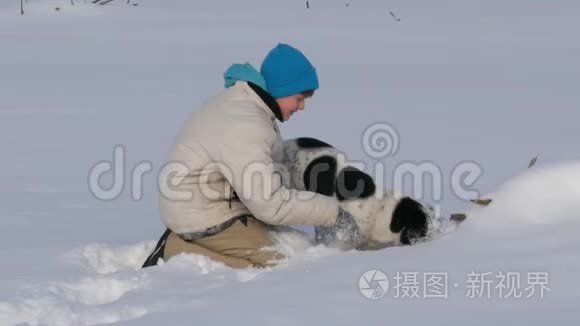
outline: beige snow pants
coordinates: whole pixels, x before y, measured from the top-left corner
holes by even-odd
[[[207,256],[213,260],[221,262],[230,267],[235,268],[260,267],[274,266],[278,260],[284,259],[284,255],[275,249],[276,242],[272,236],[267,225],[253,217],[249,217],[246,225],[239,220],[235,221],[230,227],[214,235],[191,241],[186,241],[181,238],[175,233],[171,233],[167,239],[164,252],[164,260],[166,261],[172,257],[181,253],[193,253]]]

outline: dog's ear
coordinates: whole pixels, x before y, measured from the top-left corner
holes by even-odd
[[[419,230],[427,228],[427,215],[424,211],[420,203],[408,197],[403,197],[397,204],[394,211],[393,210],[390,226],[390,230],[395,233],[401,232],[403,229],[412,230]]]
[[[306,137],[296,138],[296,143],[298,147],[305,149],[312,148],[319,148],[332,147],[332,146],[320,140],[313,138]]]
[[[347,166],[340,171],[337,177],[336,190],[337,197],[339,201],[343,201],[351,199],[363,199],[374,195],[376,191],[376,186],[372,177],[360,170],[353,167]]]
[[[303,180],[306,190],[330,196],[334,195],[335,185],[335,178],[337,167],[337,162],[335,158],[331,156],[325,155],[313,160],[310,163],[304,171]]]

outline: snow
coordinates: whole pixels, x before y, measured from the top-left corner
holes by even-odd
[[[504,184],[497,192],[484,196],[493,198],[493,202],[486,208],[472,213],[474,227],[485,228],[492,228],[488,230],[497,233],[511,233],[523,227],[538,227],[554,225],[564,225],[580,220],[580,204],[577,200],[580,196],[580,161],[556,165],[555,167],[533,169]]]
[[[0,325],[174,325],[209,324],[338,325],[386,323],[463,325],[577,323],[580,300],[579,220],[580,156],[577,148],[580,93],[579,4],[575,1],[486,0],[349,1],[349,6],[337,1],[310,0],[310,11],[303,1],[131,0],[139,6],[129,6],[118,0],[102,7],[78,0],[29,0],[21,17],[18,1],[0,1],[0,147],[2,151],[0,178]],[[221,74],[230,63],[249,61],[258,66],[266,52],[278,42],[288,42],[304,50],[318,68],[322,87],[305,110],[280,126],[285,137],[314,136],[335,145],[372,168],[377,161],[385,166],[385,184],[391,186],[394,168],[405,162],[433,162],[442,174],[442,199],[431,198],[430,182],[425,185],[424,200],[439,206],[443,216],[465,210],[469,218],[458,228],[442,219],[438,239],[410,247],[395,247],[373,252],[343,252],[312,245],[304,233],[281,234],[282,248],[291,258],[275,268],[234,270],[200,256],[183,255],[154,268],[138,269],[163,231],[158,214],[156,176],[184,119],[202,100],[223,87]],[[112,160],[116,144],[125,149],[124,189],[112,202],[94,198],[88,184],[90,169],[99,162]],[[400,142],[397,154],[377,160],[365,154],[360,141],[366,127],[383,120],[396,128]],[[473,187],[494,202],[485,208],[474,207],[451,190],[450,174],[459,163],[476,162],[484,171]],[[547,273],[549,291],[526,298],[500,298],[497,275],[510,272],[521,274],[521,290],[525,290],[528,273]],[[360,276],[374,268],[386,273],[391,285],[383,299],[367,300],[359,290]],[[423,298],[422,276],[435,271],[448,275],[448,298]],[[402,298],[395,287],[397,273],[419,273],[420,298]],[[470,297],[469,282],[475,274],[488,272],[492,278],[491,298]],[[151,163],[152,171],[143,177],[142,198],[136,200],[130,172],[141,162]],[[540,153],[538,165],[526,170],[527,160]],[[101,180],[104,186],[114,184],[110,173]]]

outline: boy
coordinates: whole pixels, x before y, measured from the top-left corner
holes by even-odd
[[[169,186],[180,196],[170,196],[162,192],[160,199],[161,216],[168,229],[144,266],[154,265],[161,256],[166,260],[180,253],[193,253],[205,255],[234,268],[259,267],[271,266],[285,257],[275,250],[275,242],[270,233],[269,225],[302,225],[341,226],[356,238],[358,228],[351,215],[340,208],[335,198],[314,193],[289,189],[284,186],[275,164],[282,159],[282,139],[276,121],[285,122],[296,112],[305,108],[305,102],[319,86],[315,69],[303,53],[288,44],[279,44],[266,55],[259,73],[250,65],[233,64],[224,74],[226,89],[203,105],[201,109],[193,113],[181,131],[171,152],[170,159],[186,167],[159,180],[160,184]]]

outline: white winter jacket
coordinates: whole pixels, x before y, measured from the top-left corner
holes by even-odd
[[[160,173],[160,209],[163,223],[175,233],[185,233],[203,231],[238,216],[250,214],[266,223],[278,225],[331,225],[335,223],[338,212],[338,203],[335,198],[314,193],[287,188],[285,180],[287,176],[281,166],[276,164],[282,161],[282,139],[275,119],[282,119],[280,110],[274,99],[255,85],[240,81],[210,100],[192,114],[182,129],[170,153],[170,161]]]

